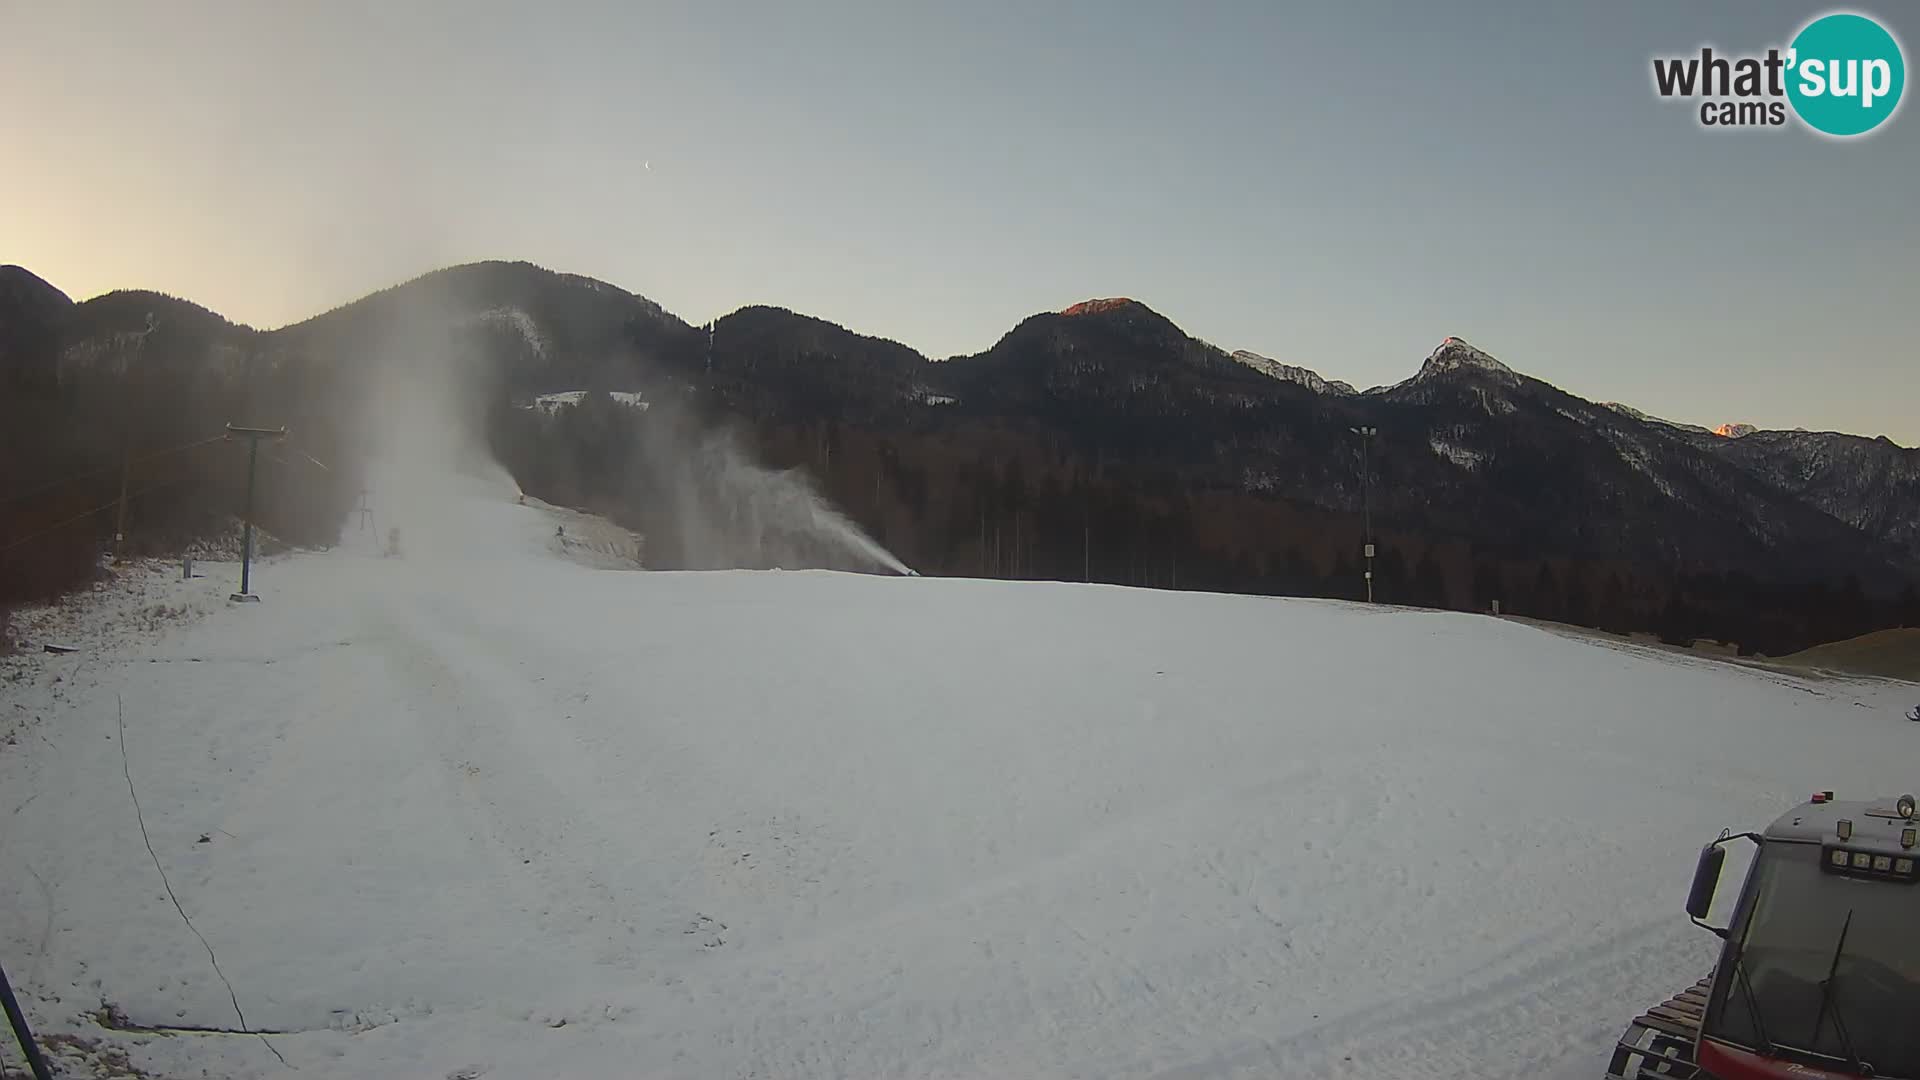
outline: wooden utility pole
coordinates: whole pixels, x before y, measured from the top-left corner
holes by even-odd
[[[125,535],[130,459],[130,426],[123,427],[123,446],[122,463],[114,539],[114,551],[113,560],[116,565],[123,561],[123,547]]]
[[[237,427],[230,423],[226,427],[228,442],[238,436],[249,440],[248,466],[244,518],[243,557],[239,592],[230,595],[230,600],[240,602],[258,602],[259,597],[250,592],[250,567],[254,535],[253,503],[259,442],[265,437],[278,441],[286,438],[287,430],[284,426],[274,429]]]
[[[124,373],[122,387],[122,463],[113,550],[113,562],[117,565],[122,564],[125,533],[129,480],[131,439],[133,427],[130,404],[134,396],[125,391],[125,381],[138,378],[143,386],[147,383],[144,353],[148,337],[158,325],[154,316],[150,311],[146,317],[146,326],[139,336],[133,369]]]
[[[1020,557],[1022,552],[1021,525],[1022,512],[1018,510],[1014,511],[1013,531],[1013,540],[1010,560],[1011,570],[1010,577],[1017,579],[1020,575]]]

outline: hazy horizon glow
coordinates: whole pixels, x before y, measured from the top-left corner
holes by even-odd
[[[0,124],[11,167],[0,172],[0,262],[20,263],[80,300],[116,288],[158,288],[262,329],[291,323],[441,266],[483,259],[524,260],[613,282],[696,324],[752,303],[779,304],[942,357],[982,350],[1025,316],[1097,296],[1133,296],[1220,348],[1250,350],[1364,387],[1400,381],[1448,333],[1571,392],[1684,422],[1853,431],[1920,445],[1915,176],[1920,176],[1920,114],[1907,102],[1888,130],[1851,144],[1790,130],[1710,134],[1650,87],[1652,55],[1763,49],[1829,6],[1813,4],[1408,7],[1100,4],[909,6],[776,3],[505,5],[343,3],[294,11],[210,0],[181,9],[129,4],[0,6],[0,92],[17,105]],[[1863,8],[1899,34],[1914,65],[1920,17],[1893,5]]]

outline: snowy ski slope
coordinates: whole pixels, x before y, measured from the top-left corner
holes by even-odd
[[[231,566],[150,588],[194,614],[170,629],[114,632],[80,653],[16,659],[0,716],[18,735],[0,757],[0,955],[42,1031],[103,1036],[157,1075],[275,1077],[1335,1077],[1596,1075],[1627,1018],[1706,972],[1714,942],[1680,913],[1695,851],[1724,827],[1755,827],[1817,787],[1859,796],[1920,788],[1910,685],[1799,680],[1568,637],[1486,617],[1110,587],[784,572],[649,573],[570,562],[546,510],[471,483],[401,525],[402,556],[384,558],[372,536],[256,568],[257,605],[226,605]],[[150,1027],[235,1029],[234,1000],[162,885],[155,856],[245,1013],[298,1074],[253,1037],[101,1032],[91,1012]],[[155,853],[143,846],[129,776]]]

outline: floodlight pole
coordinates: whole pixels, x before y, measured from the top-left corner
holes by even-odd
[[[259,597],[250,592],[250,567],[254,535],[253,505],[259,441],[264,438],[284,439],[287,433],[285,426],[275,429],[237,427],[229,422],[226,426],[226,437],[229,442],[236,437],[246,438],[249,442],[248,467],[244,517],[243,557],[239,592],[230,595],[230,600],[240,602],[258,602]]]
[[[1363,426],[1349,429],[1361,437],[1363,452],[1363,551],[1366,568],[1364,573],[1367,602],[1373,603],[1373,562],[1375,554],[1375,545],[1372,532],[1370,510],[1370,442],[1378,433],[1377,427]]]

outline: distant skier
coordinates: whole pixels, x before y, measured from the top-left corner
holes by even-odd
[[[1907,716],[1908,719],[1915,722],[1920,722],[1920,705],[1917,705]]]

